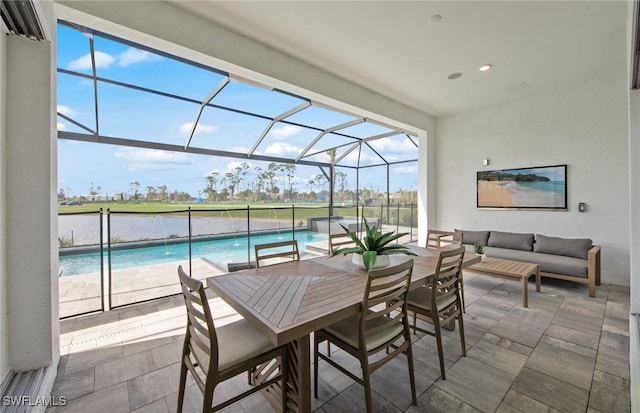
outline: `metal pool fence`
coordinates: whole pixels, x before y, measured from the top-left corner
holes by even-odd
[[[334,206],[330,214],[330,207],[300,206],[247,207],[222,209],[200,207],[169,211],[144,212],[100,210],[83,213],[63,213],[59,215],[59,253],[61,260],[73,264],[63,266],[59,279],[60,303],[60,317],[64,318],[102,311],[174,295],[180,293],[176,269],[178,265],[188,268],[191,276],[202,279],[212,275],[224,273],[230,268],[238,269],[251,267],[253,257],[253,245],[269,233],[284,239],[296,239],[304,234],[331,233],[342,230],[338,223],[346,224],[360,232],[363,228],[363,216],[370,225],[378,225],[385,231],[405,232],[409,234],[400,241],[406,243],[417,241],[417,207],[413,204],[403,205],[382,205],[359,208],[355,206]],[[243,256],[233,260],[233,266],[226,267],[204,255],[198,247],[211,240],[232,243],[235,256]],[[310,254],[326,254],[327,242],[315,242],[307,246]],[[144,254],[153,256],[153,263],[141,258]],[[171,257],[175,250],[180,250],[179,258]]]

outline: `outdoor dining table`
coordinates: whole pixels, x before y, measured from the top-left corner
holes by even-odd
[[[288,409],[296,412],[311,412],[310,353],[310,334],[315,331],[359,312],[366,284],[367,272],[352,264],[350,256],[337,256],[332,258],[325,257],[289,262],[222,275],[207,278],[207,284],[214,292],[263,333],[276,345],[286,344],[288,349]],[[437,263],[437,250],[411,246],[411,250],[419,256],[395,255],[390,257],[392,266],[413,258],[414,264],[411,285],[416,287],[425,283],[434,274]],[[266,391],[265,395],[275,406],[279,406],[279,391]],[[468,266],[480,261],[480,257],[472,254],[465,254],[463,266]]]

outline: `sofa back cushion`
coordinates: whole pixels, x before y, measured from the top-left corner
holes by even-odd
[[[534,233],[516,233],[495,231],[491,231],[488,241],[488,246],[493,247],[527,251],[532,251],[534,243]]]
[[[592,248],[593,244],[591,239],[575,239],[551,237],[538,234],[536,238],[536,242],[534,252],[567,256],[584,259],[588,259],[588,251]]]
[[[490,231],[477,231],[461,230],[455,229],[455,233],[456,232],[462,233],[463,237],[462,236],[463,244],[468,244],[472,245],[478,243],[486,247],[488,242]]]

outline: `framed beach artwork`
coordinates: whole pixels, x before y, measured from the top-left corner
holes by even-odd
[[[567,210],[567,165],[550,166],[484,171],[477,171],[477,208],[532,209]]]

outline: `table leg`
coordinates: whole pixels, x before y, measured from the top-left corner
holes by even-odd
[[[539,292],[540,292],[541,285],[541,281],[540,268],[541,267],[537,266],[536,271],[536,291]]]
[[[288,352],[288,407],[290,411],[304,413],[311,412],[311,391],[310,368],[310,336],[306,335],[287,344]]]
[[[524,308],[528,308],[528,283],[529,275],[527,275],[522,277],[523,300],[523,306]]]

